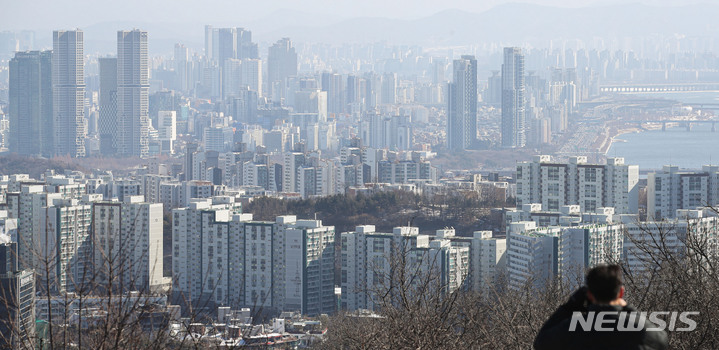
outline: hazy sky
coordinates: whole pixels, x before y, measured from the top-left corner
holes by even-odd
[[[114,21],[165,22],[176,23],[180,22],[242,25],[243,22],[255,21],[276,11],[288,9],[326,15],[335,19],[364,16],[398,18],[419,18],[447,9],[459,9],[472,12],[483,12],[494,6],[511,2],[523,2],[562,7],[577,7],[623,3],[627,0],[529,0],[519,1],[497,0],[112,0],[0,0],[0,30],[30,29],[37,30],[82,27],[102,22]],[[647,4],[676,6],[704,1],[686,0],[639,0],[633,1]]]

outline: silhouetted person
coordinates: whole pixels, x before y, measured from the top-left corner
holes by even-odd
[[[623,298],[625,290],[622,281],[622,274],[619,265],[603,265],[591,269],[587,275],[586,282],[587,286],[582,287],[573,293],[568,302],[560,306],[556,312],[546,321],[535,339],[534,346],[535,350],[590,349],[624,349],[661,350],[669,348],[666,331],[646,330],[657,326],[641,317],[639,313],[632,315],[628,314],[635,311]],[[574,315],[576,320],[572,320],[574,312],[582,313]],[[597,317],[602,312],[609,312],[602,314],[604,318]],[[601,329],[608,329],[605,331],[597,331],[597,326]],[[592,319],[591,326],[586,320]],[[580,317],[586,323],[579,322]]]

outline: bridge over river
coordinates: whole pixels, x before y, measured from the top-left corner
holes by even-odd
[[[671,83],[649,84],[634,84],[630,83],[624,84],[620,83],[614,84],[604,84],[600,85],[599,89],[601,93],[630,93],[653,92],[670,92],[693,91],[719,91],[719,82],[713,82],[709,83]]]
[[[697,120],[673,119],[663,119],[659,120],[623,120],[624,123],[637,124],[639,125],[647,123],[662,123],[662,131],[666,131],[666,125],[670,123],[675,123],[681,126],[685,126],[687,131],[691,131],[692,124],[711,124],[711,131],[714,132],[716,131],[716,124],[719,123],[719,119]]]

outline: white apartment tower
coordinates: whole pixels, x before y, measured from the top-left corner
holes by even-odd
[[[582,212],[592,212],[601,207],[614,207],[617,214],[624,214],[637,213],[638,207],[638,165],[624,165],[624,158],[609,158],[606,165],[588,164],[585,157],[571,157],[568,163],[551,162],[551,156],[539,155],[531,162],[522,162],[517,164],[516,178],[517,188],[517,208],[521,208],[523,204],[540,203],[542,208],[547,211],[554,212],[559,211],[562,206],[569,205],[579,205]]]
[[[321,220],[298,220],[291,226],[284,230],[285,250],[284,255],[285,277],[284,306],[285,310],[298,310],[305,314],[314,315],[334,313],[336,307],[336,302],[334,294],[334,256],[335,231],[333,226],[323,226]]]
[[[507,259],[505,254],[507,247],[506,238],[492,238],[492,231],[478,231],[473,234],[471,246],[471,275],[472,289],[475,291],[487,291],[498,287],[502,277],[506,274],[506,263]]]
[[[719,166],[704,165],[700,171],[682,171],[676,166],[664,166],[662,170],[648,174],[647,183],[647,214],[650,220],[660,220],[666,218],[674,218],[677,209],[696,209],[700,207],[715,206],[719,203]]]
[[[522,221],[509,224],[507,240],[507,264],[508,280],[510,288],[520,289],[526,287],[527,282],[540,287],[557,276],[569,283],[575,283],[581,280],[586,269],[601,264],[620,260],[623,256],[624,244],[624,225],[617,223],[596,223],[567,227],[552,226],[540,228],[532,221]]]
[[[241,214],[240,205],[230,197],[217,196],[210,199],[196,199],[188,207],[173,210],[173,260],[174,290],[178,295],[193,301],[204,301],[235,307],[250,307],[256,310],[275,311],[294,310],[313,315],[333,312],[336,302],[334,298],[334,227],[323,226],[318,220],[298,220],[293,216],[280,216],[273,222],[253,221],[251,214]]]
[[[165,283],[163,276],[163,203],[148,203],[144,201],[144,196],[139,196],[126,196],[122,202],[97,201],[92,204],[92,226],[94,250],[92,255],[93,263],[98,279],[110,283],[115,290],[124,292],[134,290],[145,292],[159,292]]]
[[[398,281],[391,281],[392,276],[400,276],[393,269],[399,266],[405,266],[407,275],[418,277],[415,279],[402,281],[411,287],[429,278],[446,292],[452,292],[462,287],[470,275],[470,247],[462,244],[456,244],[452,238],[453,232],[436,238],[425,235],[420,235],[418,227],[395,227],[392,233],[377,233],[373,225],[357,226],[355,232],[344,232],[341,236],[341,265],[342,309],[350,311],[361,309],[375,310],[381,302],[378,298],[382,292],[390,291],[390,286]],[[404,265],[398,261],[405,261]]]
[[[158,128],[160,144],[160,153],[165,154],[174,154],[174,143],[177,139],[176,124],[177,126],[176,117],[176,111],[158,111]]]
[[[36,270],[40,277],[49,279],[50,287],[52,291],[69,292],[77,290],[83,290],[93,277],[92,257],[91,216],[91,206],[79,203],[77,199],[69,199],[55,198],[46,208],[40,220],[43,229],[39,236],[40,248],[34,253],[38,254],[39,266]],[[46,276],[43,271],[49,271]]]

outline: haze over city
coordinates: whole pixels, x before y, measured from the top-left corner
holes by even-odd
[[[558,343],[652,348],[719,348],[714,322],[719,306],[711,291],[719,289],[719,26],[719,4],[706,1],[647,0],[633,2],[584,0],[304,1],[59,1],[41,0],[0,2],[0,349],[181,349],[185,348],[382,349],[559,348]],[[594,310],[626,314],[639,310],[681,319],[686,329],[653,316],[632,335],[590,329]],[[575,314],[583,317],[584,332],[564,329]]]

